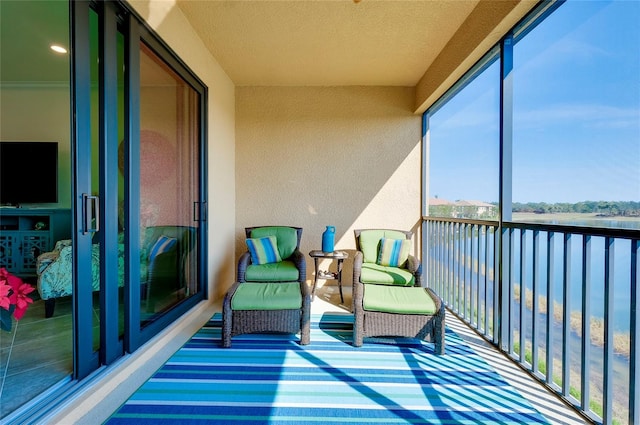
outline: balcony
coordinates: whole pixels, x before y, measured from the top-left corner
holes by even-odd
[[[169,344],[153,341],[141,352],[127,358],[107,377],[91,384],[93,388],[74,401],[52,419],[59,423],[73,418],[74,423],[101,423],[120,407],[135,390],[141,385],[214,314],[221,311],[221,305],[214,305],[192,314],[192,320],[173,335]],[[499,351],[492,342],[486,338],[486,334],[479,335],[469,325],[469,321],[456,312],[456,307],[450,303],[450,309],[447,313],[447,328],[461,337],[465,343],[489,364],[537,410],[552,424],[583,424],[588,422],[565,403],[537,379],[533,378],[513,361],[513,357]],[[317,293],[312,306],[312,314],[335,313],[346,313],[350,310],[351,300],[351,288],[344,288],[344,302],[341,302],[338,287],[326,283]],[[116,377],[125,375],[129,377],[123,381],[118,381]],[[131,373],[118,373],[127,370]],[[158,341],[166,341],[162,338]]]
[[[439,219],[424,217],[423,258],[427,281],[440,293],[451,312],[524,370],[534,379],[594,423],[638,423],[638,311],[638,251],[640,237],[637,230],[611,229],[556,225],[505,223],[458,219]]]

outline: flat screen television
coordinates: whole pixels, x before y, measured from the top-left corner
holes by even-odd
[[[0,205],[11,205],[16,206],[27,203],[56,203],[58,199],[58,142],[18,142],[0,141]]]

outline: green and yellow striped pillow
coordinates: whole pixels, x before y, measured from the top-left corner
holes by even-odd
[[[379,254],[378,255],[377,264],[384,266],[397,267],[403,267],[408,259],[411,245],[411,241],[409,240],[382,238],[380,242]]]
[[[246,243],[251,256],[252,264],[258,265],[281,262],[282,260],[277,247],[277,240],[275,236],[267,236],[269,237],[257,238],[250,238],[246,240]]]

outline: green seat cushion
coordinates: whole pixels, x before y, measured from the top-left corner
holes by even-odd
[[[246,270],[245,277],[245,281],[260,282],[290,282],[299,280],[299,272],[295,265],[292,261],[285,260],[277,263],[271,263],[259,265],[249,265]]]
[[[368,284],[364,286],[363,306],[365,310],[390,313],[431,315],[437,312],[435,303],[424,287],[400,287],[396,286]]]
[[[245,282],[239,285],[232,298],[231,305],[233,310],[287,310],[300,309],[302,306],[302,299],[299,282],[287,283],[253,283]]]
[[[295,228],[284,226],[269,226],[265,227],[260,227],[251,230],[251,238],[262,238],[271,236],[275,236],[279,253],[282,259],[286,259],[290,257],[297,248],[297,232]]]
[[[389,285],[412,286],[415,282],[415,277],[409,270],[395,267],[384,266],[373,263],[364,263],[362,266],[360,281],[364,283],[371,283]]]
[[[370,229],[361,231],[359,238],[359,245],[360,249],[363,253],[363,258],[365,263],[376,263],[378,258],[378,253],[380,242],[382,238],[397,239],[406,239],[405,233],[399,231],[389,230],[384,230]]]

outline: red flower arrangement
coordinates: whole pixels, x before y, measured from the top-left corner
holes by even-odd
[[[10,273],[4,268],[0,268],[0,329],[7,331],[11,331],[13,319],[19,320],[23,317],[28,307],[34,301],[27,295],[36,289],[32,286],[25,283],[18,277]]]

